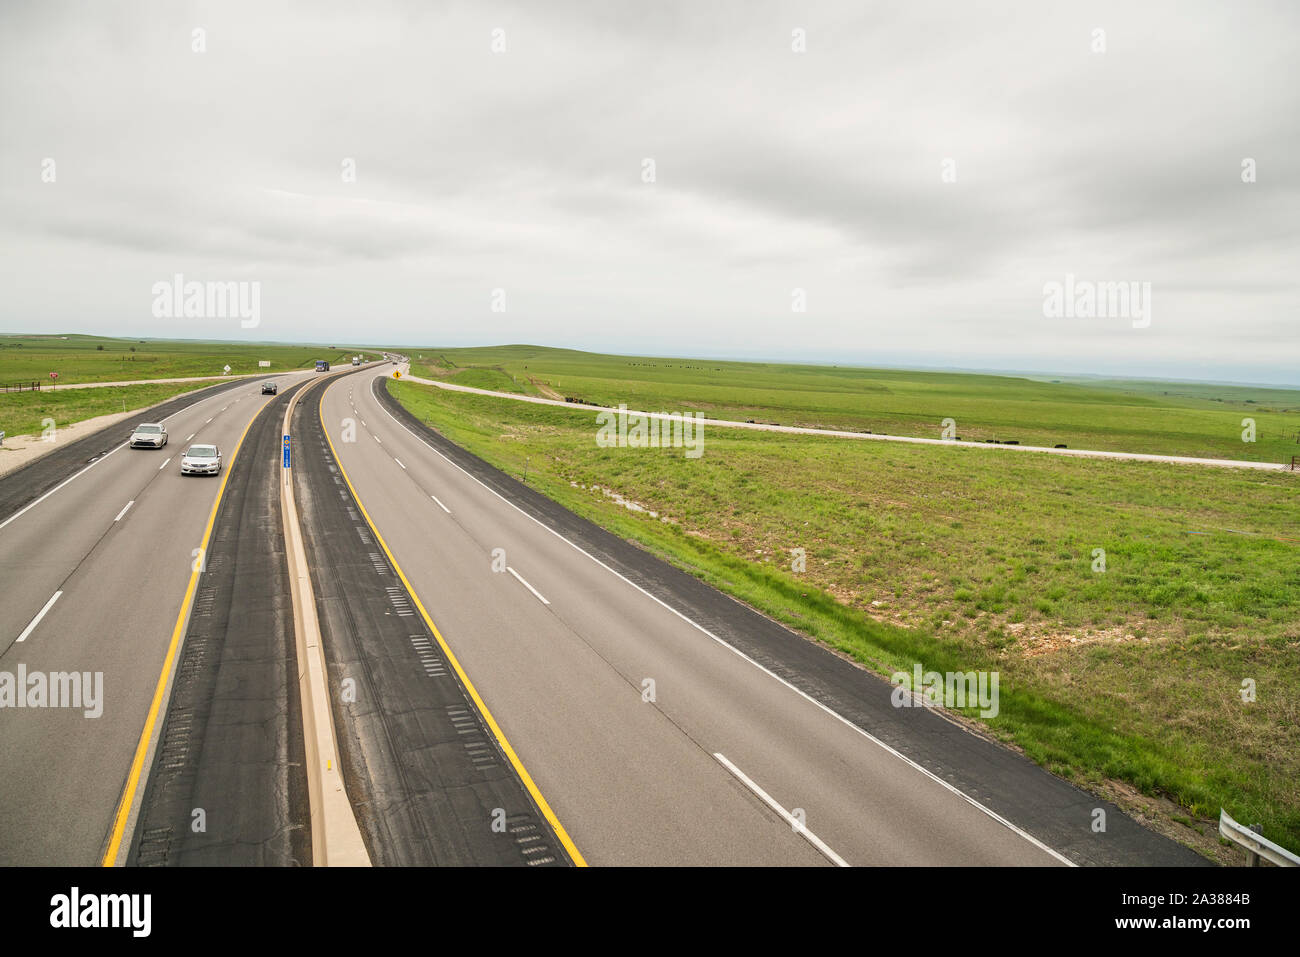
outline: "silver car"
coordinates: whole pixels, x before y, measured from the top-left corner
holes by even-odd
[[[181,457],[181,475],[193,474],[198,475],[215,475],[219,473],[222,465],[221,454],[216,445],[196,444],[191,446]]]
[[[142,423],[137,426],[130,439],[130,448],[146,447],[151,448],[160,448],[166,445],[168,440],[167,431],[163,425],[156,423]]]

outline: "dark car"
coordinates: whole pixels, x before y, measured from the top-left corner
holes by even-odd
[[[276,395],[278,391],[277,383],[273,382],[264,382],[261,391],[263,395]]]

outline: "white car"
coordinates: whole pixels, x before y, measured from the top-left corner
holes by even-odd
[[[167,444],[168,438],[165,427],[157,423],[140,423],[130,437],[130,448],[136,448],[140,447],[161,448]]]
[[[216,445],[196,444],[191,446],[181,457],[181,475],[193,474],[198,475],[215,475],[219,473],[222,466],[221,453]]]

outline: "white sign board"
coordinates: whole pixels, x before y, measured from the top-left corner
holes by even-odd
[[[269,368],[271,365],[271,361],[267,360],[259,360],[258,364],[260,368]]]

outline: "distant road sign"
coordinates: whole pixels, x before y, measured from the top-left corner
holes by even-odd
[[[287,469],[291,467],[290,434],[283,434],[283,468]]]
[[[51,380],[55,380],[59,377],[57,372],[51,372],[50,371],[49,376]]]
[[[259,360],[258,364],[260,368],[269,368],[271,365],[271,361],[267,360]]]
[[[231,368],[228,364],[224,366],[224,372],[225,374],[229,374],[231,372]]]
[[[401,378],[401,371],[399,370],[394,370],[393,374],[394,378],[399,379]]]

